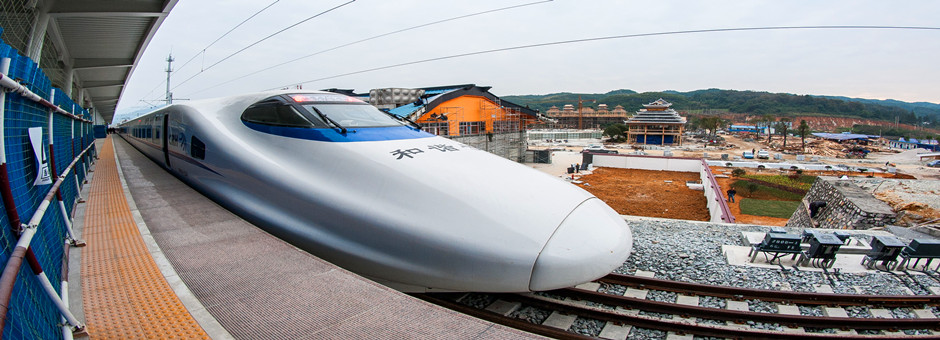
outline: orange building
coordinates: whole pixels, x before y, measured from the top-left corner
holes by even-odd
[[[418,89],[378,89],[370,91],[369,102],[381,109],[386,109],[389,113],[412,120],[421,125],[425,131],[439,135],[452,137],[507,133],[524,131],[527,125],[537,123],[540,117],[537,111],[503,100],[489,92],[490,87],[482,87],[471,84],[424,88]]]

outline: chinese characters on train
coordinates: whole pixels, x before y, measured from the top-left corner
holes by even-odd
[[[399,149],[389,152],[393,157],[397,157],[396,160],[399,160],[407,158],[413,158],[420,154],[425,153],[425,149],[417,148],[411,148],[409,149]],[[431,151],[448,152],[452,152],[461,151],[456,147],[451,145],[443,144],[439,144],[435,145],[428,145],[426,150]],[[468,147],[465,145],[461,145],[462,148]]]

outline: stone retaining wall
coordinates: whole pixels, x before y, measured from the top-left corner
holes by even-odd
[[[800,207],[796,210],[787,223],[787,227],[800,228],[855,229],[869,229],[895,223],[897,217],[890,206],[874,197],[871,193],[850,180],[843,180],[833,177],[820,176],[815,182],[804,198]],[[818,201],[826,202],[826,207],[822,208],[815,218],[810,218],[809,204]]]

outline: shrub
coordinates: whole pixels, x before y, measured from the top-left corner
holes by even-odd
[[[760,187],[758,184],[751,182],[747,182],[747,183],[745,186],[746,190],[747,190],[749,195],[754,193],[758,191]]]
[[[740,177],[746,174],[746,172],[745,170],[740,168],[737,168],[733,170],[731,174],[735,177]]]
[[[764,170],[766,168],[765,165],[758,165],[757,168],[759,170]]]
[[[734,165],[732,164],[734,163],[728,162],[724,165],[727,167],[730,167]]]

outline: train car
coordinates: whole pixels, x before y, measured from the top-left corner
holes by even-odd
[[[540,291],[567,287],[598,278],[621,266],[631,252],[632,234],[624,219],[602,201],[580,188],[530,168],[455,141],[429,134],[360,100],[334,93],[311,91],[278,91],[172,104],[119,126],[118,133],[144,154],[205,195],[272,234],[312,254],[371,279],[406,292],[451,291],[501,292]]]

